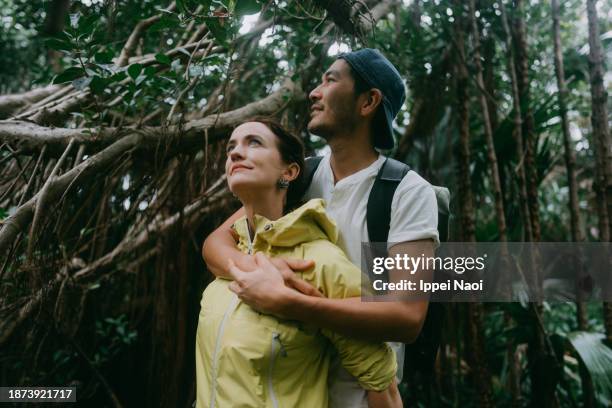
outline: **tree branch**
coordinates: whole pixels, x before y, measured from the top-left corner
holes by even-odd
[[[74,139],[71,139],[64,152],[56,164],[50,175],[38,194],[39,198],[36,205],[33,217],[26,254],[26,259],[31,259],[35,239],[36,229],[40,223],[40,219],[45,206],[49,186],[56,176],[69,153],[74,143]]]
[[[162,140],[172,136],[180,136],[177,141],[179,149],[189,149],[200,142],[202,132],[208,129],[210,137],[222,134],[245,119],[253,116],[271,114],[279,110],[290,100],[295,100],[304,97],[303,92],[292,81],[286,81],[280,89],[262,100],[253,102],[235,110],[219,114],[210,115],[204,118],[187,122],[184,127],[172,126],[167,128],[161,127],[144,127],[139,129],[134,126],[122,128],[80,128],[74,129],[66,128],[46,127],[23,121],[0,121],[0,142],[10,144],[21,150],[26,154],[37,151],[46,145],[49,155],[57,157],[63,152],[71,139],[85,146],[85,150],[90,153],[110,145],[118,140],[136,132],[141,133],[144,144],[138,148],[154,148]]]
[[[27,111],[12,117],[11,120],[26,119],[42,125],[48,125],[59,124],[68,117],[69,113],[77,110],[88,102],[91,96],[89,90],[77,91],[70,85],[59,90],[56,94],[52,95],[46,103],[37,104]],[[160,64],[155,58],[154,54],[139,57],[130,58],[130,63],[138,63],[144,67]],[[165,55],[171,58],[190,50],[198,46],[198,42],[194,42],[181,47],[176,47],[166,52]],[[210,53],[215,53],[220,51],[224,48],[219,46],[212,49]],[[127,78],[118,84],[125,85],[132,80]],[[206,40],[203,44],[207,44]]]
[[[42,100],[60,89],[61,85],[50,85],[45,87],[34,89],[24,93],[16,94],[12,94],[0,96],[0,119],[4,119],[9,117],[20,109],[24,107]]]
[[[314,0],[313,3],[322,8],[327,10],[328,14],[337,26],[346,33],[358,37],[363,41],[366,34],[372,30],[376,22],[388,14],[392,7],[399,3],[397,0],[388,0],[379,2],[370,10],[367,4],[358,0],[343,0],[339,1],[321,0]]]
[[[291,81],[286,81],[280,90],[262,100],[228,112],[214,115],[187,123],[184,127],[174,126],[166,129],[162,127],[138,129],[133,128],[119,129],[104,129],[102,139],[100,133],[96,136],[87,133],[88,129],[61,129],[39,128],[20,134],[22,143],[27,136],[29,144],[26,148],[42,147],[46,143],[50,151],[66,145],[72,140],[76,143],[91,144],[93,138],[98,145],[112,144],[54,180],[50,182],[46,193],[48,200],[53,201],[65,193],[77,178],[83,183],[103,174],[106,169],[127,152],[134,149],[142,150],[155,149],[163,142],[172,140],[175,154],[181,151],[193,151],[194,147],[201,145],[203,132],[207,130],[209,143],[227,134],[229,130],[250,117],[275,113],[283,108],[295,96],[305,97]],[[4,252],[14,240],[19,232],[24,231],[31,222],[35,206],[41,195],[40,191],[4,221],[0,230],[0,253]],[[2,132],[4,123],[0,122],[0,139],[8,135],[17,142],[20,138],[15,136],[16,132]],[[11,126],[24,127],[37,125],[9,122]],[[38,131],[46,130],[46,137],[41,138]]]
[[[146,29],[147,29],[162,18],[163,13],[159,14],[140,21],[135,27],[125,44],[121,51],[120,55],[116,63],[117,66],[121,67],[126,66],[129,62],[129,58],[133,53],[140,39],[144,33]],[[167,10],[172,11],[175,7],[175,3],[173,1]]]
[[[227,188],[219,188],[226,182],[223,176],[204,193],[201,198],[188,205],[180,212],[174,214],[166,219],[154,221],[135,236],[127,236],[109,253],[72,275],[74,284],[84,284],[98,278],[109,266],[114,265],[126,255],[142,250],[152,240],[170,231],[181,222],[191,226],[203,219],[203,215],[219,210],[227,205],[229,196]],[[62,269],[55,277],[23,304],[14,317],[0,320],[0,348],[6,343],[17,329],[38,310],[47,294],[56,292],[66,277],[66,270]]]

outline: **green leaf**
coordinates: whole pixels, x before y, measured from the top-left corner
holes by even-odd
[[[64,39],[57,38],[53,37],[55,38],[49,38],[44,40],[46,46],[49,48],[57,50],[67,51],[71,52],[74,48],[74,47],[72,43]]]
[[[319,43],[318,44],[311,48],[310,50],[310,54],[317,57],[321,55],[323,48],[323,44]]]
[[[237,0],[234,11],[235,14],[240,17],[244,15],[255,14],[261,10],[261,6],[257,0]]]
[[[609,402],[612,401],[612,349],[604,344],[602,340],[606,337],[599,333],[593,333],[580,331],[570,333],[566,336],[586,367],[591,377],[594,386],[599,396]]]
[[[102,78],[98,76],[94,76],[91,81],[89,85],[91,92],[96,95],[101,95],[104,91],[107,85],[107,81]]]
[[[154,76],[156,73],[157,72],[155,67],[149,66],[144,69],[144,75],[148,77]]]
[[[129,76],[134,80],[137,78],[141,71],[142,71],[143,67],[141,64],[136,63],[131,65],[130,65],[127,70]]]
[[[70,82],[76,79],[85,75],[85,71],[80,67],[70,67],[60,74],[55,77],[53,81],[54,84],[58,84],[63,83]]]
[[[210,12],[212,0],[200,0],[199,3],[203,8],[204,12],[204,14],[208,14],[209,10]]]
[[[108,64],[112,63],[112,60],[114,56],[114,54],[112,50],[105,50],[94,54],[94,57],[95,61],[100,64]]]
[[[171,59],[166,55],[162,53],[159,53],[155,55],[155,59],[160,63],[169,65],[170,63],[171,65]]]
[[[126,78],[127,78],[125,71],[121,71],[112,75],[109,79],[109,83],[112,82],[116,82],[121,81]]]
[[[211,18],[206,22],[207,26],[217,40],[222,46],[227,40],[227,31],[226,27],[229,26],[229,22],[223,17],[217,18]]]
[[[96,28],[98,24],[99,20],[99,15],[94,13],[88,16],[81,19],[79,23],[78,32],[81,36],[88,36],[92,34]]]
[[[155,23],[149,28],[149,32],[152,32],[165,29],[177,27],[179,25],[179,21],[175,18],[166,14],[164,14],[160,19],[160,20]]]

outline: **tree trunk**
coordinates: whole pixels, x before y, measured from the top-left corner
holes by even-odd
[[[597,193],[600,241],[605,242],[610,242],[610,216],[612,201],[612,154],[607,112],[607,93],[604,87],[603,80],[604,75],[602,46],[599,31],[598,20],[595,0],[587,0],[587,8],[589,32],[589,62],[591,89],[592,107],[591,121],[593,130],[593,139],[595,147],[596,167],[596,178],[595,189]],[[604,323],[608,340],[612,342],[612,304],[604,302]],[[610,293],[606,293],[606,298],[610,298]]]
[[[530,242],[534,239],[531,225],[530,209],[528,204],[526,179],[524,161],[523,163],[524,151],[522,129],[522,122],[520,96],[518,88],[518,82],[516,73],[514,53],[511,34],[508,22],[507,14],[503,2],[500,2],[502,24],[505,32],[508,71],[511,79],[513,107],[513,127],[512,132],[516,147],[517,167],[516,165],[517,180],[519,195],[519,205],[523,230],[523,236],[525,241]],[[509,390],[512,396],[512,407],[520,407],[523,405],[520,385],[520,356],[512,344],[508,344],[506,354],[509,365],[509,373],[508,384]],[[506,314],[504,316],[505,321],[509,323],[512,318]]]
[[[463,33],[465,28],[462,23],[464,20],[458,10],[455,23],[456,49],[455,78],[456,100],[455,106],[456,112],[457,127],[459,131],[459,142],[457,150],[457,161],[458,197],[460,204],[460,239],[466,242],[473,242],[476,240],[475,235],[474,208],[470,168],[471,157],[470,148],[469,97],[468,89],[469,81],[469,75],[465,64],[466,58],[464,45],[465,41]]]
[[[516,78],[518,97],[522,122],[522,133],[524,145],[524,159],[521,159],[525,169],[526,189],[531,229],[532,241],[539,242],[541,238],[541,229],[539,217],[538,190],[538,177],[535,159],[537,148],[537,138],[531,104],[529,85],[527,41],[522,0],[515,0],[514,5],[513,31]],[[529,373],[531,381],[531,405],[541,407],[554,407],[558,405],[555,392],[561,371],[542,323],[543,307],[541,301],[530,305],[529,312],[533,320],[534,328],[534,333],[528,344],[527,356],[530,367]],[[531,261],[532,269],[534,273],[534,288],[539,293],[541,286],[541,282],[539,274],[540,263],[538,251],[534,248]]]
[[[601,208],[599,212],[600,234],[600,240],[610,242],[610,217],[612,201],[612,154],[607,109],[607,93],[603,81],[604,71],[602,46],[600,36],[596,6],[596,0],[587,0],[587,6],[589,33],[589,62],[592,104],[592,111],[591,120],[593,131],[593,139],[596,149],[595,153],[596,161],[596,189]]]
[[[564,153],[570,197],[569,205],[571,224],[571,239],[575,242],[581,242],[585,240],[581,228],[581,220],[578,199],[578,189],[575,171],[575,148],[571,140],[569,128],[569,121],[567,115],[566,99],[568,92],[565,81],[564,68],[560,35],[560,12],[557,0],[552,0],[551,4],[552,10],[555,71],[558,89],[557,95],[561,120],[564,145]],[[582,384],[582,401],[585,408],[593,407],[595,400],[594,388],[590,375],[581,361],[579,370]],[[576,304],[576,315],[578,330],[587,331],[586,306],[579,298]],[[581,275],[577,272],[577,283]]]
[[[495,76],[496,66],[493,62],[495,59],[496,46],[495,48],[495,37],[490,34],[482,39],[482,56],[485,63],[483,67],[483,79],[487,93],[490,97],[487,98],[488,110],[492,129],[494,134],[499,125],[498,104],[500,97],[496,90],[496,78]]]
[[[465,62],[466,60],[464,32],[467,21],[463,17],[461,2],[456,2],[456,21],[454,25],[456,40],[455,77],[457,122],[459,130],[459,145],[457,150],[458,164],[459,194],[461,213],[461,239],[466,242],[476,242],[475,231],[473,196],[471,183],[470,164],[469,94],[468,92],[469,76]],[[485,358],[484,343],[485,343],[483,322],[484,310],[481,303],[467,303],[466,335],[469,340],[466,344],[467,354],[470,362],[472,378],[479,394],[479,407],[493,407],[491,379]]]
[[[467,80],[461,79],[457,79],[457,117],[460,141],[457,151],[458,161],[458,197],[460,201],[460,225],[461,229],[460,233],[461,239],[467,242],[471,242],[475,241],[475,232],[474,209],[470,169],[470,145],[469,122],[469,106],[467,92]],[[460,95],[465,95],[465,99],[459,99]]]
[[[484,314],[484,309],[482,303],[467,303],[466,336],[466,350],[471,369],[471,374],[477,389],[479,401],[479,408],[494,407],[493,403],[491,377],[485,360],[486,356],[484,340],[483,322]]]
[[[531,227],[534,241],[540,241],[541,235],[541,231],[539,217],[538,190],[538,177],[535,159],[537,147],[537,140],[531,103],[529,87],[527,42],[524,22],[523,17],[523,4],[522,0],[516,0],[514,13],[513,26],[517,82],[520,98],[522,121],[522,130],[525,150],[523,163],[525,167],[527,186],[527,194],[530,211]]]
[[[569,128],[569,121],[567,115],[566,99],[568,92],[564,76],[564,68],[561,44],[560,40],[559,15],[559,6],[557,0],[552,0],[553,32],[555,70],[558,88],[557,96],[559,107],[559,114],[561,118],[562,129],[564,145],[564,156],[566,164],[568,183],[570,198],[569,207],[571,219],[571,233],[572,241],[576,242],[580,242],[584,241],[584,235],[581,229],[581,219],[579,210],[578,195],[578,191],[575,168],[576,164],[575,152],[575,148],[571,140]]]
[[[62,32],[64,28],[64,23],[70,10],[70,0],[52,0],[48,6],[48,10],[44,24],[44,34],[48,36],[54,36]],[[61,59],[62,55],[59,51],[52,49],[48,49],[48,58],[52,67],[54,72],[61,72]]]
[[[507,242],[507,231],[503,201],[502,190],[499,173],[498,163],[494,145],[492,128],[489,113],[488,106],[484,92],[485,87],[483,77],[483,70],[481,62],[480,45],[480,36],[478,26],[475,15],[475,9],[474,0],[470,0],[470,18],[472,31],[474,52],[474,64],[476,68],[476,80],[479,90],[479,97],[483,118],[488,159],[490,168],[490,173],[493,189],[497,224],[499,236],[500,242]]]
[[[521,217],[524,230],[524,237],[525,241],[529,242],[533,241],[533,232],[527,193],[527,186],[524,162],[523,158],[524,154],[522,127],[521,102],[516,71],[514,53],[511,34],[504,4],[501,1],[501,17],[506,37],[506,45],[508,64],[508,70],[510,75],[512,87],[513,111],[513,138],[516,144],[517,164],[517,179],[519,194],[519,203],[521,211]]]

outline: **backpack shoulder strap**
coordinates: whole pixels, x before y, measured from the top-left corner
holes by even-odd
[[[312,156],[305,159],[304,180],[304,188],[306,191],[312,182],[315,172],[323,158],[323,156]]]
[[[391,213],[391,206],[394,194],[399,184],[405,175],[410,171],[410,167],[403,163],[393,159],[387,158],[380,169],[368,198],[367,209],[366,213],[368,233],[370,242],[386,242],[389,234]]]
[[[392,202],[395,191],[403,178],[410,170],[409,166],[393,159],[387,158],[377,176],[368,199],[367,210],[367,225],[370,242],[386,242],[389,234]],[[424,324],[419,335],[414,343],[406,345],[405,352],[405,366],[410,368],[411,373],[419,372],[425,379],[431,379],[433,371],[435,360],[441,339],[442,323],[445,313],[443,304],[434,302],[429,304]],[[447,218],[441,222],[444,226],[448,224],[450,194],[446,188],[434,187],[439,209]],[[447,227],[442,233],[447,234]]]
[[[440,243],[448,241],[450,233],[450,228],[452,216],[450,208],[451,195],[449,190],[445,187],[435,186],[432,185],[436,198],[438,210],[438,230]]]

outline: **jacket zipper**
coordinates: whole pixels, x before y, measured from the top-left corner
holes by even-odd
[[[233,295],[232,301],[223,315],[223,320],[221,320],[215,341],[215,350],[213,354],[213,366],[212,381],[210,389],[211,390],[210,397],[210,408],[215,408],[215,397],[216,393],[215,389],[217,385],[217,376],[219,352],[221,349],[221,341],[227,320],[230,314],[238,304],[239,300],[237,295]],[[251,232],[248,220],[247,221],[247,237],[249,241],[248,250],[249,255],[253,255],[253,242],[251,239]]]
[[[280,340],[280,334],[276,332],[272,332],[271,351],[271,358],[268,376],[268,389],[271,401],[274,408],[278,408],[278,401],[274,391],[272,379],[273,377],[273,370],[278,354],[281,354],[284,358],[287,354]]]
[[[219,326],[215,342],[215,346],[213,354],[213,365],[212,369],[211,390],[211,395],[210,408],[214,408],[215,404],[216,386],[217,375],[218,365],[218,357],[221,347],[221,341],[224,331],[225,325],[231,313],[235,308],[239,302],[237,295],[233,294],[233,297],[228,307],[225,312],[222,320]]]
[[[251,233],[249,225],[248,220],[246,220],[247,231],[248,245],[248,254],[251,255],[252,255],[253,251],[253,243],[251,237]]]
[[[211,385],[211,397],[210,408],[215,408],[216,383],[218,366],[218,356],[221,346],[221,341],[224,330],[224,327],[231,313],[239,303],[238,297],[234,294],[229,306],[226,310],[218,330],[217,336],[215,342],[215,347],[213,355],[212,380]],[[250,234],[250,228],[247,220],[246,220],[248,244],[248,254],[252,254],[253,250],[253,245]]]

